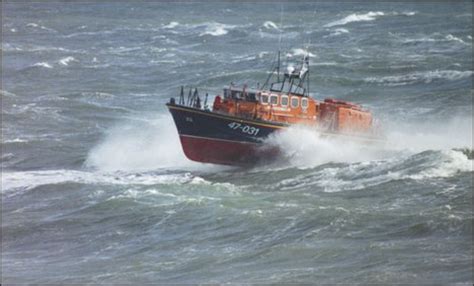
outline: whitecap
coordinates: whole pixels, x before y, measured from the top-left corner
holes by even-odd
[[[463,44],[468,44],[462,40],[462,39],[452,35],[453,34],[449,34],[444,38],[448,41],[456,41]]]
[[[163,28],[167,29],[171,29],[177,27],[179,24],[179,22],[178,22],[173,21],[163,26]]]
[[[38,28],[44,30],[55,32],[57,32],[54,29],[48,28],[44,26],[40,25],[36,23],[29,23],[25,26],[33,28]]]
[[[349,31],[347,29],[343,28],[338,28],[336,29],[335,30],[335,34],[337,35],[345,33],[349,33]]]
[[[53,68],[49,63],[45,62],[40,62],[36,63],[32,66],[38,67],[42,67],[51,69],[52,68]]]
[[[14,138],[16,139],[7,140],[9,139],[5,140],[4,139],[4,143],[24,143],[28,142],[28,140],[19,138]]]
[[[370,11],[370,12],[363,14],[359,14],[355,13],[345,17],[345,18],[335,21],[329,23],[323,26],[326,27],[332,27],[334,26],[345,25],[352,22],[368,21],[372,21],[376,19],[377,17],[385,15],[385,13],[380,11],[374,12]]]
[[[17,95],[15,94],[5,90],[1,90],[0,88],[0,94],[1,96],[14,97]]]
[[[5,52],[18,51],[22,51],[24,50],[20,47],[19,47],[16,45],[8,43],[2,43],[2,51]]]
[[[200,34],[199,36],[209,35],[214,36],[220,36],[225,35],[228,33],[228,29],[232,29],[236,27],[234,25],[220,24],[222,23],[212,22],[210,23],[206,23],[205,26],[205,31],[201,33]]]
[[[77,61],[74,57],[70,56],[63,58],[59,60],[59,63],[65,66],[68,66],[70,62],[77,62]]]
[[[338,28],[334,30],[329,36],[337,36],[342,34],[346,34],[349,33],[349,30],[348,30],[344,28]],[[326,35],[325,37],[327,37]]]
[[[413,16],[419,13],[415,11],[404,11],[402,12],[392,12],[391,15],[395,15],[395,16],[399,15],[404,16]]]
[[[461,152],[454,151],[450,150],[440,152],[437,157],[432,159],[432,164],[430,164],[428,168],[424,168],[424,170],[418,173],[414,174],[407,174],[402,177],[407,178],[418,180],[429,178],[438,177],[449,177],[454,175],[460,172],[469,172],[474,171],[474,166],[472,160],[469,160],[466,155]]]
[[[292,49],[292,54],[291,52],[290,56],[303,56],[308,55],[310,57],[316,57],[316,55],[312,53],[307,50],[299,48],[294,48],[296,49]]]
[[[67,170],[58,170],[27,171],[9,172],[2,172],[2,192],[4,192],[21,189],[26,190],[44,185],[68,183],[69,182],[88,184],[105,185],[145,185],[168,184],[180,184],[192,182],[193,177],[190,173],[176,174],[164,174],[142,173],[138,174],[130,173],[123,173],[113,172],[109,173],[81,171],[77,170]]]
[[[271,29],[280,30],[276,24],[274,22],[270,21],[266,21],[263,25],[263,27],[265,27],[267,29]]]

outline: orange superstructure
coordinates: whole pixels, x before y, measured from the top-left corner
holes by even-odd
[[[315,126],[320,129],[333,132],[356,133],[364,133],[371,132],[372,126],[372,116],[370,112],[364,109],[359,105],[340,100],[330,99],[326,99],[321,102],[307,96],[296,94],[280,93],[268,91],[260,91],[240,89],[234,87],[224,88],[224,96],[219,95],[215,98],[212,111],[214,112],[247,119],[256,119],[266,121],[288,124],[301,124]]]

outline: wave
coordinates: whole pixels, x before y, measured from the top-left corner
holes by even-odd
[[[59,60],[59,63],[62,65],[67,66],[72,62],[78,62],[78,60],[77,60],[73,57],[72,56],[68,56],[68,57],[63,58]]]
[[[104,35],[108,35],[113,34],[117,32],[117,30],[103,30],[103,31],[85,32],[78,32],[69,34],[62,36],[65,38],[71,38],[83,36],[93,36],[100,35],[100,36]]]
[[[273,135],[265,142],[280,149],[282,156],[281,160],[270,166],[273,170],[290,168],[307,169],[308,171],[292,179],[284,179],[277,184],[279,189],[288,190],[302,187],[307,189],[311,185],[317,186],[328,192],[333,192],[351,189],[361,189],[395,180],[403,180],[407,179],[420,180],[455,176],[460,172],[472,172],[474,167],[471,160],[463,152],[450,150],[450,146],[465,143],[453,142],[443,142],[442,146],[435,140],[441,136],[429,136],[428,140],[420,141],[418,136],[414,136],[410,133],[397,133],[398,137],[391,134],[387,137],[387,144],[374,145],[370,146],[363,144],[335,138],[325,138],[313,130],[303,127],[292,127],[284,131]],[[266,165],[265,170],[269,169]]]
[[[40,67],[49,68],[49,69],[54,68],[47,62],[38,62],[40,63],[36,63],[32,66],[36,67]]]
[[[327,37],[330,36],[328,37],[337,36],[342,34],[346,34],[349,33],[349,30],[348,30],[344,28],[338,28],[334,30],[330,35],[326,36],[323,37]]]
[[[5,90],[0,89],[0,94],[3,98],[3,96],[8,97],[14,97],[17,95],[15,94]]]
[[[322,188],[326,192],[336,192],[348,190],[357,190],[375,186],[396,180],[408,180],[423,181],[429,179],[450,177],[458,174],[461,172],[472,172],[473,168],[472,161],[460,152],[452,151],[425,151],[418,154],[399,156],[388,159],[358,162],[346,165],[325,168],[315,174],[311,174],[311,180],[303,180],[303,182],[309,183]]]
[[[444,38],[448,41],[454,41],[459,42],[463,44],[469,44],[467,43],[460,38],[457,37],[452,35],[453,34],[449,34]]]
[[[7,140],[9,139],[3,140],[3,143],[25,143],[29,142],[28,140],[19,138],[14,138],[16,139]]]
[[[26,24],[26,27],[33,28],[39,28],[39,29],[48,31],[53,32],[57,32],[56,30],[49,28],[46,27],[38,24],[36,23],[30,23]]]
[[[204,24],[205,28],[205,31],[200,33],[199,36],[211,35],[212,36],[219,36],[226,35],[229,31],[229,30],[234,28],[237,26],[233,25],[224,24],[216,22],[212,22],[210,23],[206,23]]]
[[[6,192],[20,189],[27,190],[43,185],[67,183],[97,184],[112,185],[145,185],[168,184],[181,184],[190,182],[195,178],[190,173],[174,174],[165,174],[143,173],[138,174],[132,173],[107,173],[72,170],[64,170],[59,170],[30,171],[8,172],[2,172],[2,192]]]
[[[470,42],[466,42],[461,38],[455,36],[451,34],[449,34],[443,37],[440,37],[440,35],[436,34],[435,35],[422,37],[418,38],[408,38],[401,40],[403,44],[404,43],[409,43],[430,42],[450,42],[452,41],[460,43],[466,45],[472,45],[472,43]],[[467,36],[467,38],[472,40],[472,38],[468,38],[471,36]]]
[[[305,49],[297,48],[295,48],[290,51],[292,52],[286,55],[290,57],[297,56],[303,56],[308,55],[310,57],[316,57],[316,55],[312,53]]]
[[[54,52],[75,53],[80,53],[82,54],[87,53],[83,50],[73,50],[62,47],[47,46],[29,45],[31,44],[23,45],[14,44],[6,43],[2,43],[2,51],[7,52]]]
[[[346,25],[346,24],[354,22],[367,21],[372,21],[376,19],[377,17],[385,15],[385,13],[380,11],[374,12],[370,11],[370,12],[363,14],[358,14],[356,13],[349,15],[342,19],[328,23],[328,24],[324,25],[324,27],[330,27],[342,25]]]
[[[470,77],[473,75],[473,71],[442,70],[437,70],[433,71],[421,72],[416,72],[403,75],[388,76],[380,77],[370,77],[363,79],[367,83],[373,83],[381,85],[392,86],[400,86],[413,84],[420,83],[430,83],[435,80],[446,80],[453,81],[462,79]]]
[[[264,21],[263,27],[267,29],[271,29],[280,30],[276,24],[274,22],[270,21],[266,21],[265,23]]]
[[[396,13],[395,11],[395,15],[411,16],[413,16],[419,13],[415,11],[406,11],[404,12]]]
[[[163,26],[163,28],[167,29],[171,29],[177,27],[179,24],[179,22],[178,22],[173,21]]]

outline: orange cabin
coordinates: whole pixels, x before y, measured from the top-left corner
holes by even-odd
[[[372,125],[372,116],[370,112],[365,110],[360,106],[349,102],[331,99],[326,99],[321,103],[311,97],[288,93],[276,93],[269,91],[260,91],[240,89],[231,87],[224,89],[224,97],[219,95],[215,98],[212,111],[233,116],[250,119],[256,119],[273,122],[289,124],[295,124],[314,125],[323,130],[333,132],[356,133],[365,133],[370,132]]]
[[[224,95],[223,99],[219,94],[215,99],[213,107],[213,111],[244,118],[260,119],[260,120],[291,124],[303,124],[314,125],[317,121],[317,107],[318,103],[312,98],[305,96],[290,94],[274,93],[270,91],[257,91],[251,90],[247,91],[239,89],[228,88],[224,90]]]
[[[324,126],[331,131],[340,131],[348,133],[365,133],[370,132],[372,125],[372,116],[370,112],[362,109],[362,107],[358,105],[344,101],[330,99],[326,99],[320,103],[320,118],[323,126]]]

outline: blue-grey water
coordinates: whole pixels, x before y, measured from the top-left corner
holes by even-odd
[[[473,162],[465,154],[452,148],[472,147],[472,2],[427,2],[415,3],[231,3],[2,3],[2,156],[2,266],[4,283],[410,283],[472,283],[472,190]],[[178,93],[180,85],[194,86],[213,95],[230,82],[253,85],[264,82],[280,46],[284,63],[303,56],[305,48],[311,53],[310,92],[316,98],[334,97],[363,104],[375,113],[388,140],[384,146],[363,146],[319,138],[312,130],[294,128],[270,138],[268,144],[277,144],[285,153],[277,162],[250,169],[238,169],[189,162],[182,153],[176,130],[164,104]]]

